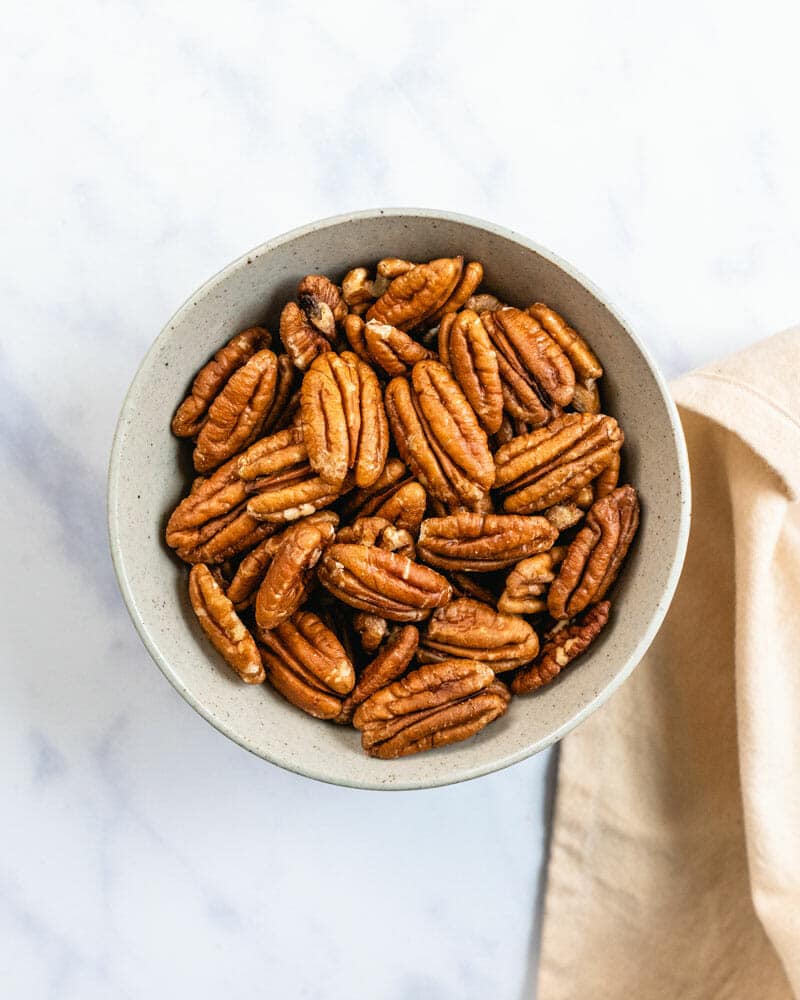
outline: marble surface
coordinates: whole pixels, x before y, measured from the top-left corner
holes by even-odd
[[[206,277],[255,243],[315,218],[373,205],[428,205],[485,217],[529,235],[569,259],[608,292],[671,377],[796,321],[800,198],[791,5],[762,3],[750,18],[741,5],[698,3],[439,4],[111,3],[28,3],[6,15],[2,45],[4,148],[0,178],[3,321],[0,360],[3,682],[0,734],[0,981],[8,998],[206,997],[469,998],[516,1000],[533,995],[554,755],[542,755],[496,775],[440,791],[385,794],[326,787],[278,770],[238,749],[196,716],[163,679],[139,643],[117,592],[106,548],[104,494],[107,457],[118,408],[139,359],[168,316]]]

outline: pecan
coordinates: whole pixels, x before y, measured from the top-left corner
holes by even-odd
[[[574,504],[583,511],[588,510],[594,502],[595,496],[594,483],[590,482],[575,493],[571,499]]]
[[[601,499],[608,495],[616,489],[618,484],[621,464],[621,456],[618,450],[607,467],[602,471],[593,484],[594,486],[593,495],[595,499]]]
[[[572,404],[573,409],[579,412],[592,413],[600,413],[602,408],[599,390],[595,382],[591,381],[588,385],[580,381],[576,381],[575,389]]]
[[[549,584],[555,579],[555,569],[563,559],[566,553],[566,546],[555,546],[548,551],[522,560],[510,571],[506,580],[505,587],[497,605],[500,611],[511,614],[534,614],[546,611],[547,607],[545,595]]]
[[[436,610],[427,623],[421,642],[418,659],[422,662],[435,662],[456,658],[476,660],[486,663],[497,673],[517,668],[532,661],[539,651],[538,636],[531,626],[519,615],[502,613],[483,603],[469,598],[459,598]]]
[[[269,434],[278,429],[287,418],[291,420],[294,412],[299,406],[299,393],[294,404],[292,391],[295,371],[292,361],[287,354],[280,354],[277,358],[277,368],[276,385],[272,403],[261,429],[262,434]]]
[[[288,302],[281,313],[280,322],[280,337],[286,351],[296,368],[305,371],[316,357],[332,349],[329,341],[314,327],[300,307],[295,302]]]
[[[354,313],[349,313],[344,320],[344,329],[345,337],[353,351],[365,362],[371,362],[370,354],[367,348],[365,337],[365,324],[363,319],[358,315]]]
[[[363,331],[365,347],[371,361],[378,365],[390,376],[405,374],[418,361],[433,358],[433,354],[403,331],[393,326],[371,319],[366,324]]]
[[[411,535],[416,535],[424,515],[427,502],[427,496],[424,489],[418,482],[412,480],[402,484],[386,499],[375,509],[375,515],[383,518],[400,528],[407,530]]]
[[[338,517],[329,511],[324,514],[308,518],[285,529],[256,595],[255,604],[256,621],[261,630],[272,629],[293,615],[307,597],[314,568],[319,561],[326,546],[333,540]]]
[[[206,565],[198,564],[192,567],[189,576],[189,593],[191,604],[200,625],[216,649],[244,682],[254,684],[261,683],[265,676],[255,641],[237,614],[232,604]]]
[[[315,613],[300,611],[272,631],[262,635],[262,642],[269,648],[262,648],[261,654],[267,678],[274,688],[294,705],[313,716],[324,719],[334,719],[341,711],[342,697],[351,691],[356,680],[353,665],[335,634]]]
[[[485,293],[474,295],[467,299],[463,306],[467,309],[472,310],[480,314],[485,311],[493,312],[506,307],[506,303],[501,302],[495,295]]]
[[[496,353],[478,315],[470,310],[464,310],[458,313],[450,313],[443,317],[439,327],[438,342],[440,360],[450,368],[487,434],[493,434],[499,430],[503,419],[503,394]]]
[[[452,505],[481,499],[494,482],[494,467],[486,435],[461,390],[446,368],[440,362],[425,361],[415,364],[412,374],[413,391],[405,378],[394,378],[386,388],[387,411],[400,454],[418,478],[434,497]]]
[[[397,527],[383,517],[375,515],[370,517],[359,517],[352,524],[341,529],[336,536],[336,542],[352,543],[375,546],[390,551],[397,551],[411,559],[415,558],[414,539],[407,530]]]
[[[355,516],[367,516],[377,512],[378,508],[388,500],[401,486],[410,481],[406,465],[398,458],[391,457],[387,461],[381,474],[375,482],[368,487],[358,489],[342,504],[341,513],[343,520],[348,520]]]
[[[379,384],[373,370],[350,351],[340,354],[324,354],[314,361],[303,381],[301,396],[301,410],[305,441],[311,466],[324,481],[334,486],[342,484],[349,469],[353,469],[356,486],[368,486],[376,481],[382,472],[388,452],[389,438],[387,420]]]
[[[388,288],[367,311],[367,318],[406,330],[418,325],[442,306],[453,292],[461,276],[463,265],[463,256],[452,258],[444,258],[417,265],[393,279]]]
[[[404,259],[396,258],[384,258],[378,262],[376,269],[378,276],[385,279],[392,280],[402,274],[406,273],[416,266],[413,262]]]
[[[337,722],[347,723],[351,721],[356,708],[377,691],[396,679],[405,672],[417,649],[419,641],[419,631],[414,625],[407,625],[397,629],[380,652],[362,671],[355,686],[343,703]]]
[[[418,621],[427,617],[432,609],[447,603],[452,593],[450,585],[444,577],[398,553],[358,544],[334,543],[325,551],[317,570],[318,579],[333,595],[352,607],[396,621]]]
[[[567,530],[571,527],[580,522],[584,515],[584,510],[574,502],[563,502],[550,507],[540,513],[560,532]]]
[[[369,652],[374,652],[387,636],[389,627],[386,618],[366,612],[361,611],[354,614],[353,621],[353,627],[359,636],[363,649]]]
[[[551,681],[570,663],[584,652],[604,628],[608,620],[610,608],[610,601],[603,601],[593,607],[580,618],[572,622],[559,623],[545,638],[540,655],[534,664],[516,675],[511,684],[512,691],[519,695],[538,689]]]
[[[251,605],[277,549],[281,542],[281,536],[274,535],[267,538],[244,556],[226,590],[226,594],[233,603],[237,611],[243,610]]]
[[[299,305],[313,326],[332,342],[336,335],[336,323],[342,323],[347,313],[347,307],[337,287],[325,275],[306,275],[299,284],[297,291]]]
[[[438,568],[483,572],[505,568],[530,555],[549,549],[555,542],[558,532],[545,518],[508,515],[484,515],[467,512],[460,512],[441,518],[429,518],[422,522],[417,547],[418,557]]]
[[[269,332],[261,327],[253,327],[235,336],[215,354],[213,359],[202,368],[195,377],[189,395],[178,408],[172,420],[172,432],[179,437],[193,437],[200,431],[210,405],[233,373],[244,364],[260,349],[269,347],[271,338]]]
[[[255,354],[231,376],[209,407],[206,419],[198,435],[193,456],[194,468],[200,472],[208,472],[245,448],[260,434],[274,401],[277,384],[278,365],[276,355],[268,349]]]
[[[496,487],[509,494],[503,506],[508,512],[525,513],[543,510],[571,497],[598,476],[613,460],[623,443],[623,434],[613,417],[594,414],[565,414],[544,427],[513,439],[495,453]]]
[[[370,279],[368,270],[364,267],[357,267],[348,272],[345,276],[342,283],[342,296],[352,314],[361,314],[385,291],[389,282],[382,278],[375,281]]]
[[[546,423],[551,417],[549,410],[550,404],[569,405],[574,393],[575,373],[564,351],[541,327],[532,316],[515,308],[507,307],[502,309],[481,314],[481,320],[496,350],[506,409],[511,416],[528,420],[537,426]]]
[[[445,303],[438,310],[428,317],[428,325],[432,326],[440,322],[445,315],[456,312],[463,307],[466,302],[474,293],[483,279],[483,266],[478,262],[473,261],[466,265],[456,286]]]
[[[527,311],[559,345],[567,356],[577,377],[583,380],[597,379],[603,376],[603,369],[598,359],[584,339],[557,313],[545,304],[538,302],[530,306]]]
[[[639,503],[635,489],[629,484],[616,489],[606,497],[594,503],[587,515],[585,524],[574,538],[561,565],[558,576],[551,585],[548,594],[548,611],[554,619],[571,618],[588,606],[600,602],[615,580],[638,526],[639,518]]]
[[[510,696],[504,685],[495,679],[493,671],[483,663],[467,660],[450,660],[425,665],[375,692],[357,708],[353,718],[353,725],[362,732],[362,746],[371,756],[390,759],[446,745],[472,736],[506,711]]]

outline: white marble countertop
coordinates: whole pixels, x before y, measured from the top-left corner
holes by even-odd
[[[107,555],[104,502],[106,463],[118,407],[142,353],[171,313],[207,276],[264,239],[321,216],[377,205],[431,206],[483,217],[525,233],[567,258],[607,291],[671,376],[797,321],[800,167],[791,4],[762,4],[749,16],[731,4],[460,4],[107,3],[33,3],[7,12],[2,50],[4,156],[0,168],[4,316],[0,368],[0,470],[3,498],[3,690],[0,732],[0,979],[4,998],[274,997],[519,999],[533,996],[543,861],[554,759],[546,754],[479,781],[432,792],[381,794],[323,786],[271,767],[228,742],[185,705],[150,661],[122,608]]]

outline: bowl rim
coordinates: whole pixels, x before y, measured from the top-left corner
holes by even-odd
[[[163,326],[137,367],[125,395],[115,428],[109,460],[106,498],[109,547],[117,583],[132,622],[150,656],[173,687],[198,714],[229,739],[260,758],[296,774],[339,786],[370,790],[402,791],[446,786],[473,779],[505,769],[555,744],[603,705],[637,667],[655,637],[672,602],[683,567],[691,523],[691,482],[687,450],[680,417],[665,380],[652,356],[620,312],[591,280],[554,252],[514,230],[476,217],[437,209],[392,207],[365,209],[326,217],[283,233],[249,250],[219,270],[188,296]],[[673,561],[659,604],[627,660],[612,680],[569,720],[545,737],[493,761],[464,768],[451,778],[446,771],[425,781],[394,781],[389,785],[366,777],[362,780],[344,778],[325,768],[301,765],[267,755],[233,725],[211,714],[190,689],[186,688],[152,638],[139,608],[125,569],[119,537],[119,508],[123,428],[128,424],[134,405],[134,395],[143,370],[175,324],[232,273],[247,266],[248,262],[302,236],[352,221],[382,217],[402,217],[461,223],[514,242],[533,251],[556,266],[591,293],[619,323],[643,357],[652,374],[669,415],[679,474],[679,524]]]

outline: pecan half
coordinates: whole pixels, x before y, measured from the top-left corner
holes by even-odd
[[[418,482],[412,480],[402,484],[386,499],[375,509],[375,516],[381,517],[394,524],[396,528],[401,528],[416,536],[424,516],[427,502],[427,496],[424,489]]]
[[[549,683],[568,665],[584,652],[604,628],[608,620],[610,609],[610,601],[603,601],[593,607],[580,618],[568,623],[561,623],[548,633],[537,661],[530,667],[520,672],[513,680],[511,686],[513,692],[520,695],[533,691]]]
[[[362,671],[355,686],[343,703],[337,722],[346,723],[350,722],[357,707],[379,690],[402,675],[408,667],[417,649],[419,642],[419,633],[417,628],[411,624],[396,629],[380,652]]]
[[[463,256],[452,258],[444,258],[417,265],[393,279],[388,288],[367,311],[367,319],[374,319],[381,323],[392,325],[402,330],[407,330],[421,323],[447,301],[460,279],[463,267]]]
[[[323,275],[314,274],[305,276],[300,282],[297,291],[299,305],[313,326],[332,342],[336,335],[336,323],[342,323],[347,313],[347,307],[336,285]]]
[[[478,315],[470,310],[464,310],[458,313],[450,313],[443,317],[439,327],[438,342],[440,360],[450,368],[487,434],[493,434],[499,430],[503,419],[503,393],[496,353]]]
[[[366,516],[376,513],[378,508],[384,503],[405,483],[410,481],[407,467],[400,459],[391,457],[387,461],[381,474],[375,482],[368,487],[358,489],[342,504],[341,513],[343,520],[348,520],[355,516]]]
[[[363,318],[354,313],[350,313],[345,317],[344,324],[344,329],[345,337],[353,351],[365,362],[371,362],[370,354],[366,344],[365,333],[365,324]]]
[[[498,603],[498,610],[510,614],[534,614],[546,611],[547,606],[545,597],[548,585],[555,579],[556,569],[566,555],[566,546],[554,546],[551,550],[520,561],[510,572],[506,580],[505,587]]]
[[[467,660],[450,660],[425,665],[375,692],[357,708],[353,718],[353,725],[362,732],[362,747],[372,756],[384,759],[390,759],[450,744],[472,736],[505,712],[511,696],[503,684],[495,679],[493,671],[483,663]]]
[[[543,517],[527,517],[511,515],[484,515],[468,512],[460,512],[441,518],[429,518],[422,522],[417,547],[419,558],[438,568],[483,572],[506,568],[523,558],[550,548],[556,540],[558,531]]]
[[[276,546],[269,566],[256,594],[255,607],[256,622],[261,629],[270,630],[293,615],[307,597],[314,568],[319,561],[326,546],[333,540],[338,517],[330,511],[316,516],[308,518],[287,528],[281,536],[280,544]]]
[[[600,474],[594,482],[593,496],[597,499],[601,499],[611,493],[618,486],[621,464],[621,453],[617,451],[609,464]]]
[[[622,446],[624,435],[613,417],[591,414],[565,414],[544,427],[513,439],[495,453],[496,487],[509,494],[504,503],[504,508],[511,513],[529,513],[545,509],[571,497],[595,478],[612,462]]]
[[[559,314],[543,303],[537,302],[530,306],[527,311],[560,346],[569,359],[577,377],[583,380],[597,379],[603,376],[603,369],[599,361],[587,343]]]
[[[189,594],[192,607],[201,627],[217,650],[244,682],[253,684],[262,683],[265,675],[255,641],[237,614],[232,603],[227,597],[207,566],[202,563],[192,566],[189,576]]]
[[[277,368],[276,385],[272,404],[267,414],[261,429],[262,434],[269,434],[278,429],[284,420],[290,419],[293,411],[292,396],[295,368],[288,354],[279,354],[277,358]],[[299,396],[298,394],[295,408],[299,407]]]
[[[413,267],[418,266],[413,262],[400,258],[392,257],[390,258],[384,258],[377,263],[376,271],[378,276],[385,279],[392,280],[397,277],[410,271]]]
[[[244,556],[226,590],[227,595],[234,605],[237,611],[243,610],[251,605],[277,549],[281,542],[281,537],[274,535],[267,538]]]
[[[542,328],[532,316],[516,308],[507,307],[502,309],[481,314],[481,320],[496,350],[503,387],[505,408],[511,416],[531,421],[536,426],[546,423],[550,418],[550,404],[569,405],[574,393],[575,373],[564,351]]]
[[[231,376],[209,407],[206,419],[198,435],[193,456],[194,467],[198,472],[205,473],[215,468],[250,444],[260,433],[273,404],[277,385],[278,366],[276,356],[271,350],[263,350],[255,354]]]
[[[531,626],[521,617],[496,611],[488,605],[469,598],[458,598],[434,612],[427,624],[422,637],[418,658],[421,662],[435,662],[455,658],[477,660],[486,663],[497,673],[517,668],[534,660],[539,650],[538,636]]]
[[[571,618],[588,606],[601,601],[615,580],[638,527],[639,519],[639,503],[635,489],[626,484],[592,505],[587,515],[585,524],[569,546],[557,577],[550,586],[548,594],[548,611],[554,619]]]
[[[474,261],[466,264],[459,280],[446,302],[427,319],[428,325],[432,326],[440,322],[445,315],[459,311],[477,289],[483,279],[484,271],[481,263]]]
[[[253,327],[233,337],[196,375],[189,395],[178,408],[172,420],[172,432],[179,437],[193,437],[200,431],[210,405],[233,373],[244,364],[259,350],[269,347],[271,336],[265,328]]]
[[[365,324],[363,334],[365,347],[371,361],[378,365],[390,376],[405,374],[418,361],[434,358],[433,354],[403,331],[388,324],[384,324],[372,319]]]
[[[383,517],[375,516],[357,518],[353,523],[340,529],[336,536],[336,542],[351,543],[376,546],[387,551],[397,551],[413,560],[415,556],[414,540],[409,531],[397,527]]]
[[[388,634],[389,627],[386,618],[366,612],[360,611],[353,616],[353,628],[359,636],[363,649],[369,652],[374,652],[381,644]]]
[[[419,621],[429,616],[431,609],[447,603],[452,593],[450,585],[444,577],[398,553],[358,544],[334,543],[325,552],[318,566],[317,575],[320,583],[343,602],[353,607],[396,621]]]
[[[261,654],[267,678],[272,686],[290,702],[312,716],[330,720],[340,714],[343,696],[353,689],[356,677],[353,665],[335,634],[315,613],[300,610],[291,619],[280,624],[276,629],[261,636],[262,642],[269,648],[262,648]]]
[[[311,466],[324,481],[334,486],[342,484],[349,469],[353,469],[356,486],[368,486],[377,480],[383,469],[388,452],[389,440],[388,425],[380,387],[373,370],[352,352],[323,354],[313,362],[303,381],[301,393],[301,412],[305,441]]]
[[[288,302],[281,313],[279,330],[281,342],[296,368],[305,371],[317,356],[332,349],[329,341],[311,323],[303,310],[295,302]]]

